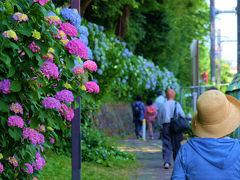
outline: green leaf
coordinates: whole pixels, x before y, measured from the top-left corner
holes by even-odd
[[[38,61],[38,65],[41,66],[43,65],[43,59],[38,55],[37,54],[36,58]]]
[[[10,90],[14,92],[19,92],[21,89],[21,81],[12,81],[11,83]]]
[[[11,66],[11,59],[8,55],[1,53],[0,56],[0,60],[4,62],[8,67],[9,69]]]
[[[71,71],[74,67],[75,66],[74,61],[73,59],[66,57],[65,60],[66,64],[66,68]]]
[[[9,107],[4,101],[0,100],[0,111],[3,112],[8,112],[9,108]]]
[[[80,108],[79,107],[79,103],[76,101],[74,101],[74,109]]]
[[[16,43],[10,42],[9,43],[10,47],[14,48],[12,49],[17,49],[17,50],[21,49],[19,47]]]
[[[32,58],[34,54],[32,52],[29,48],[23,47],[25,52],[26,52],[29,57]]]
[[[13,14],[14,12],[14,10],[9,1],[10,0],[5,0],[5,4],[6,12],[10,13],[8,14]]]
[[[15,68],[11,67],[9,69],[8,75],[6,76],[11,77],[15,74]]]
[[[13,128],[9,128],[8,131],[9,134],[13,139],[18,140],[20,139],[21,135],[18,130],[14,129],[16,128],[11,129]],[[21,132],[21,129],[20,130]]]
[[[33,29],[33,28],[26,23],[21,23],[23,24],[20,24],[18,28],[18,32],[29,37],[31,37]]]

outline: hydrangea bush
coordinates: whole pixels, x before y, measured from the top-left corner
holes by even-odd
[[[104,32],[104,27],[94,24],[90,22],[83,22],[88,28],[89,45],[93,51],[93,58],[97,64],[98,68],[95,78],[98,83],[101,87],[101,94],[111,94],[112,97],[115,97],[115,100],[131,101],[135,94],[141,94],[146,99],[150,95],[152,96],[154,92],[159,89],[164,90],[171,88],[175,89],[178,93],[179,89],[179,86],[175,77],[173,73],[169,71],[165,68],[161,69],[157,66],[150,60],[144,58],[144,57],[135,55],[126,48],[126,42],[120,42],[116,36],[112,34]],[[87,31],[86,29],[83,31]]]
[[[38,177],[39,172],[46,164],[45,160],[44,149],[52,147],[57,141],[58,132],[63,132],[67,129],[69,134],[74,113],[73,109],[79,106],[75,99],[77,96],[84,97],[90,93],[99,93],[100,89],[97,83],[93,81],[92,72],[97,71],[97,65],[92,59],[91,50],[87,46],[86,39],[88,35],[81,24],[81,17],[73,10],[67,8],[62,10],[60,15],[56,13],[50,0],[9,0],[4,2],[0,2],[0,66],[0,113],[1,127],[0,138],[1,142],[0,147],[0,177],[3,179],[32,179]]]

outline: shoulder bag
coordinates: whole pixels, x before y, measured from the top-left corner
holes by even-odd
[[[183,117],[177,114],[176,112],[177,106],[177,102],[175,102],[175,106],[174,113],[173,117],[171,119],[170,126],[171,130],[175,133],[181,133],[185,131],[190,129],[188,121]]]

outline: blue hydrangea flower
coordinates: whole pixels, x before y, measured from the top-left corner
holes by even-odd
[[[126,80],[126,79],[123,79],[122,81],[125,85],[127,81]]]
[[[103,26],[99,26],[99,29],[102,31],[104,31],[104,27]]]
[[[69,20],[77,29],[79,25],[80,27],[81,21],[81,16],[72,9],[68,8],[63,8],[60,13],[60,14],[65,20]]]
[[[88,28],[85,26],[82,25],[77,28],[78,32],[80,32],[81,35],[85,35],[87,37],[89,34]]]
[[[57,15],[53,12],[49,10],[48,12],[48,16],[55,16]]]
[[[77,57],[75,57],[74,60],[75,67],[80,66],[82,67],[83,66],[83,62],[82,61],[77,59]]]
[[[126,46],[126,42],[121,42],[121,43],[125,48]]]
[[[93,60],[93,55],[92,50],[88,47],[87,46],[87,50],[88,58],[89,58]]]
[[[81,34],[79,38],[87,47],[88,44],[88,38],[84,35]]]
[[[98,69],[97,72],[99,75],[102,75],[103,71],[102,69]]]

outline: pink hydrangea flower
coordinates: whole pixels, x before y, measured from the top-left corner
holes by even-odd
[[[45,134],[46,130],[44,125],[39,125],[37,129],[38,131],[43,132],[44,132]]]
[[[59,109],[60,114],[63,116],[64,116],[65,119],[69,121],[71,121],[73,119],[74,115],[74,110],[71,108],[69,109],[66,104],[62,103],[61,109]]]
[[[64,32],[65,34],[71,37],[74,37],[78,36],[78,32],[76,28],[76,27],[69,23],[62,23],[59,28],[59,30],[65,31]]]
[[[52,97],[49,97],[45,98],[42,102],[42,106],[46,108],[47,109],[55,109],[53,108],[57,109],[61,108],[61,106],[60,102],[56,99]]]
[[[89,93],[96,92],[94,93],[99,93],[100,90],[98,85],[94,82],[92,81],[90,81],[84,84],[84,85]]]
[[[51,0],[33,0],[34,3],[39,2],[39,4],[43,6],[49,1]]]
[[[14,111],[12,112],[23,114],[23,109],[21,105],[17,102],[15,103],[13,103],[9,106],[11,111]]]
[[[71,54],[75,54],[79,56],[81,58],[87,59],[88,58],[87,49],[84,43],[79,39],[74,39],[72,40],[68,42],[67,42],[65,47],[68,51]]]
[[[3,36],[9,38],[13,38],[16,42],[18,39],[18,37],[15,31],[11,30],[7,30],[9,31],[4,31],[2,34]]]
[[[55,98],[59,100],[59,101],[63,101],[67,103],[72,102],[74,101],[74,97],[72,92],[68,90],[61,90],[63,91],[56,92]]]
[[[22,135],[24,139],[30,138],[29,139],[33,145],[44,143],[45,139],[44,141],[44,136],[35,130],[31,128],[25,128],[23,129],[23,133]]]
[[[82,74],[83,76],[84,72],[84,71],[82,67],[78,66],[79,67],[75,67],[72,71],[73,73],[79,75],[77,74]]]
[[[63,40],[67,40],[67,37],[64,31],[58,29],[58,34],[53,34],[53,37]]]
[[[55,142],[55,141],[52,137],[50,140],[50,143],[54,144]]]
[[[43,166],[47,165],[46,164],[45,160],[41,157],[40,152],[37,152],[36,155],[36,164],[34,163],[31,165],[33,166],[35,170],[39,170],[43,168]]]
[[[42,153],[44,150],[43,146],[41,145],[39,145],[39,146],[41,150]]]
[[[23,128],[24,124],[24,123],[23,119],[19,116],[15,115],[13,115],[9,117],[8,120],[8,125],[9,127],[14,126],[21,128]]]
[[[53,53],[52,55],[49,51],[46,56],[45,54],[42,58],[45,60],[53,62],[54,58]]]
[[[25,52],[20,50],[18,50],[18,53],[22,54],[20,55],[25,55]]]
[[[17,167],[18,166],[18,162],[14,156],[12,157],[8,157],[7,159],[11,165],[12,163],[13,165],[13,166]]]
[[[0,163],[0,173],[2,173],[4,169],[4,168],[1,162]]]
[[[9,79],[5,79],[1,81],[0,82],[0,92],[1,90],[3,94],[6,94],[11,93],[10,89],[11,83]]]
[[[47,20],[49,21],[50,25],[54,25],[52,24],[57,25],[61,25],[62,23],[61,19],[57,16],[47,16]]]
[[[27,173],[32,174],[33,174],[33,168],[31,164],[27,163],[25,163],[25,166],[27,166]],[[24,169],[22,170],[25,172],[26,172]]]
[[[15,20],[19,22],[17,23],[24,21],[25,22],[29,20],[28,16],[25,14],[18,12],[17,12],[11,17]]]
[[[47,61],[40,67],[42,68],[40,68],[43,74],[49,77],[50,76],[54,78],[52,79],[57,79],[59,74],[58,69],[58,67],[56,66],[57,65],[49,61]]]
[[[97,69],[97,65],[94,61],[90,60],[88,60],[83,63],[83,68],[88,69],[92,71],[95,71],[96,73]]]
[[[40,47],[35,44],[35,42],[32,42],[32,43],[28,45],[28,47],[32,52],[36,52],[40,51]]]

